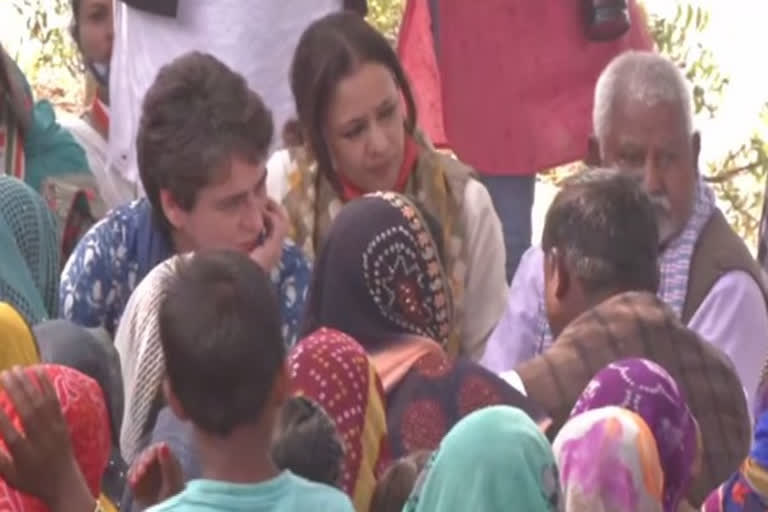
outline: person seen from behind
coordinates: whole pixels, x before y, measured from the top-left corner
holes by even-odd
[[[270,449],[276,421],[288,391],[285,368],[285,351],[280,326],[279,308],[267,274],[245,254],[229,251],[207,251],[179,260],[160,306],[160,336],[166,365],[166,378],[163,385],[167,402],[176,416],[192,425],[194,442],[202,464],[202,478],[188,483],[182,492],[151,508],[153,512],[182,510],[186,511],[237,510],[266,511],[301,511],[313,509],[331,512],[352,512],[352,506],[348,498],[339,490],[300,478],[288,471],[281,472],[272,460]]]

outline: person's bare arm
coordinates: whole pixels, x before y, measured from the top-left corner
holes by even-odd
[[[35,372],[37,383],[19,367],[0,375],[3,387],[16,408],[23,426],[24,434],[17,430],[6,415],[0,409],[0,434],[8,447],[8,454],[0,453],[0,475],[9,485],[18,490],[37,497],[47,504],[51,512],[93,512],[96,508],[96,501],[90,492],[73,453],[69,430],[61,410],[60,405],[52,384],[40,367]]]

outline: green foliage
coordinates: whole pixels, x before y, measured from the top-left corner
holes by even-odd
[[[30,53],[30,45],[36,45],[32,51],[34,57],[23,66],[39,97],[48,97],[65,109],[76,110],[82,103],[83,72],[78,53],[72,42],[67,29],[70,15],[68,0],[12,0],[13,6],[26,22],[28,37],[24,39],[24,53]],[[703,117],[713,119],[717,116],[723,97],[730,85],[729,77],[722,73],[711,51],[696,40],[695,36],[705,30],[709,22],[709,11],[689,3],[678,6],[675,17],[667,19],[651,15],[649,21],[652,33],[660,52],[679,64],[692,84],[696,113]],[[757,131],[750,138],[727,154],[719,161],[707,162],[704,169],[731,221],[738,232],[754,246],[762,201],[762,192],[768,170],[768,141]],[[394,45],[402,16],[405,0],[369,0],[369,19]],[[768,133],[768,103],[763,110],[759,125],[763,133]],[[554,172],[555,180],[573,169],[573,165]]]
[[[675,18],[670,20],[659,17],[651,17],[650,29],[659,52],[667,56],[683,68],[689,81],[693,84],[693,94],[696,114],[706,111],[709,117],[713,117],[730,80],[720,72],[712,52],[698,42],[694,43],[690,41],[693,32],[702,32],[707,28],[709,21],[709,13],[704,8],[689,6],[678,6]]]
[[[375,26],[394,44],[396,40],[404,7],[405,0],[368,0],[369,10],[368,20]]]
[[[697,114],[712,119],[717,116],[722,99],[730,84],[729,78],[721,72],[711,51],[695,40],[696,33],[705,30],[709,21],[709,14],[704,8],[687,5],[677,7],[676,15],[672,20],[651,16],[651,31],[660,52],[679,64],[692,84],[695,109]],[[754,133],[748,140],[728,152],[720,161],[706,162],[706,179],[712,184],[731,223],[737,231],[753,248],[756,244],[759,217],[763,200],[763,187],[768,171],[768,142],[758,133]],[[768,104],[765,104],[760,119],[761,125],[768,128]]]
[[[23,59],[20,63],[38,98],[48,98],[60,108],[76,112],[82,104],[83,67],[76,47],[71,37],[68,29],[71,18],[71,13],[69,0],[12,0],[13,7],[26,23],[26,32],[21,45],[23,52],[27,59]]]
[[[20,14],[26,14],[26,24],[29,36],[40,45],[36,66],[40,68],[47,67],[63,68],[73,75],[82,72],[80,61],[69,34],[60,21],[58,26],[52,22],[54,17],[65,21],[70,15],[70,3],[65,0],[56,0],[52,3],[48,0],[13,0],[13,5]]]

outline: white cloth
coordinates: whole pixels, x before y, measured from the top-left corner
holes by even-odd
[[[289,72],[294,50],[302,33],[311,22],[342,7],[342,0],[180,0],[176,19],[155,15],[132,8],[121,2],[115,2],[115,35],[110,78],[111,119],[109,149],[109,160],[129,182],[138,184],[139,180],[136,161],[135,140],[144,95],[161,67],[181,55],[194,50],[210,53],[244,76],[252,89],[260,94],[274,115],[275,131],[278,135],[285,121],[295,114],[289,83]]]
[[[699,306],[687,326],[726,354],[732,362],[746,392],[751,407],[763,365],[768,355],[765,339],[768,330],[768,314],[759,285],[744,271],[729,271],[719,278]],[[538,245],[529,249],[523,256],[510,288],[506,310],[489,341],[481,364],[492,371],[501,372],[512,369],[546,350],[552,343],[543,336],[538,320],[545,312],[539,312],[544,286],[543,252]]]
[[[546,311],[542,308],[544,291],[544,253],[539,246],[532,246],[522,256],[510,285],[506,308],[488,341],[484,354],[479,363],[492,371],[499,373],[515,368],[520,364],[531,359],[551,346],[552,338],[546,335],[549,331],[548,326],[541,326],[542,320],[546,322]]]
[[[462,353],[476,361],[484,354],[487,340],[503,313],[507,300],[508,288],[505,275],[505,259],[506,255],[501,224],[487,190],[478,180],[470,179],[465,188],[462,218],[466,231],[466,246],[468,250],[464,300],[464,323],[462,335]],[[267,164],[267,193],[276,201],[281,202],[289,190],[288,175],[293,166],[287,150],[282,150],[274,153]]]
[[[527,392],[525,388],[524,382],[517,372],[513,370],[503,372],[499,374],[500,379],[501,378],[518,391],[523,395],[527,396]]]
[[[139,454],[152,430],[147,424],[153,403],[160,392],[165,372],[164,358],[159,336],[159,307],[166,287],[167,279],[173,275],[174,265],[178,257],[174,257],[157,266],[144,278],[131,295],[120,322],[115,338],[115,347],[119,353],[124,387],[125,404],[120,435],[120,451],[125,461],[130,465]]]
[[[101,198],[109,209],[128,203],[136,198],[136,187],[124,179],[116,169],[107,167],[108,144],[104,137],[83,119],[69,115],[61,115],[59,119],[60,124],[71,133],[74,138],[84,151],[91,171],[96,181]]]

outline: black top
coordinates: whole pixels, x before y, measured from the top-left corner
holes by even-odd
[[[179,0],[121,0],[126,4],[139,10],[153,14],[170,17],[176,17],[178,9]]]

